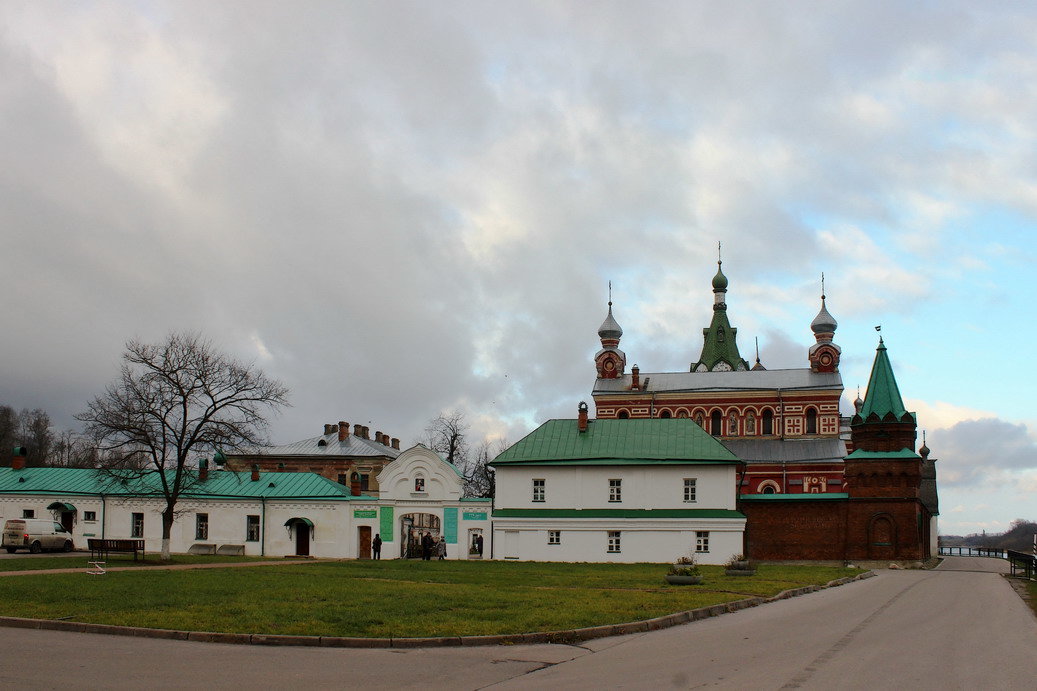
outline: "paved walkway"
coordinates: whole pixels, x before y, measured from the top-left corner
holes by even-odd
[[[318,563],[322,560],[310,559],[284,559],[275,561],[216,562],[210,563],[172,564],[164,564],[104,567],[106,572],[130,571],[135,570],[176,570],[268,566],[292,564],[307,564]],[[19,570],[15,571],[0,571],[0,577],[7,576],[19,576],[41,574],[83,573],[95,567],[92,566],[69,568]]]
[[[980,558],[950,557],[934,571],[879,571],[877,577],[843,586],[661,631],[588,641],[580,646],[544,645],[424,649],[340,649],[243,646],[0,628],[0,648],[19,654],[0,656],[0,686],[32,689],[77,686],[104,688],[296,688],[573,689],[629,688],[810,689],[982,689],[1034,689],[1037,685],[1037,619],[999,574],[984,570]]]

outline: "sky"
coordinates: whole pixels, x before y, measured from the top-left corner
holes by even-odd
[[[270,441],[284,444],[320,434],[324,423],[356,422],[413,444],[439,413],[465,412],[474,438],[517,440],[547,419],[575,417],[579,401],[590,401],[598,328],[606,314],[610,285],[627,359],[644,373],[685,370],[698,356],[711,311],[718,242],[722,244],[728,311],[743,357],[773,368],[805,366],[824,273],[828,309],[837,320],[846,413],[867,382],[881,327],[901,391],[938,463],[941,533],[1000,532],[1015,518],[1037,519],[1037,426],[1033,363],[1037,209],[1037,8],[1030,3],[772,2],[166,2],[10,2],[0,4],[0,248],[5,278],[0,313],[0,405],[48,410],[57,429],[76,428],[75,415],[114,378],[126,340],[160,341],[172,331],[195,331],[290,387],[292,404],[270,422]]]

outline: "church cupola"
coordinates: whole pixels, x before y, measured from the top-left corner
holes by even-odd
[[[837,372],[841,353],[841,348],[832,341],[837,327],[837,322],[827,310],[824,286],[824,277],[822,273],[821,309],[811,323],[810,327],[815,337],[815,344],[811,345],[808,353],[811,370],[815,372]]]
[[[727,315],[726,294],[729,282],[722,270],[722,260],[718,259],[718,270],[712,281],[714,296],[713,315],[710,326],[703,330],[704,343],[699,361],[691,364],[690,371],[695,372],[718,371],[743,371],[749,369],[749,365],[739,354],[736,341],[737,329],[730,326]]]
[[[595,362],[598,378],[607,379],[618,378],[624,374],[626,361],[625,354],[618,347],[623,334],[623,330],[613,316],[610,284],[609,288],[610,296],[607,316],[597,331],[601,344],[601,349],[595,354]]]

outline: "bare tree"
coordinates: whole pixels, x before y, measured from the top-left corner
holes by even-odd
[[[251,364],[242,364],[215,350],[212,344],[193,333],[172,333],[160,344],[147,344],[132,340],[127,343],[118,378],[77,417],[95,442],[101,455],[99,471],[111,480],[141,491],[160,490],[166,504],[162,513],[162,559],[170,559],[170,531],[177,514],[176,505],[183,492],[197,481],[197,475],[189,470],[189,459],[218,450],[231,450],[264,443],[263,433],[267,425],[266,412],[288,405],[288,390],[282,383],[268,378]],[[147,459],[141,469],[124,466],[135,457]]]
[[[458,409],[448,414],[440,414],[427,425],[425,432],[429,448],[440,454],[460,471],[465,483],[464,492],[467,497],[493,497],[495,489],[493,469],[487,464],[509,445],[504,439],[483,440],[473,454],[467,437],[470,427],[465,414]]]
[[[20,434],[21,440],[27,449],[27,466],[42,466],[47,465],[54,441],[54,435],[51,429],[51,423],[48,413],[40,408],[30,410],[23,410],[20,415]]]
[[[18,414],[12,407],[5,405],[0,405],[0,451],[3,455],[3,462],[6,463],[10,461],[10,455],[14,446],[19,445],[19,418]]]
[[[49,462],[54,466],[76,468],[94,468],[99,466],[99,458],[96,447],[90,439],[71,430],[64,430],[58,434],[54,442]]]

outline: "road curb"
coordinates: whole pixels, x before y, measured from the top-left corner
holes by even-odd
[[[193,641],[203,643],[216,643],[244,645],[292,646],[355,648],[417,648],[535,644],[558,644],[569,645],[592,639],[646,632],[668,628],[835,587],[877,576],[874,572],[868,571],[858,575],[834,580],[822,585],[814,585],[790,589],[768,598],[754,597],[675,613],[641,621],[557,631],[496,635],[417,638],[374,638],[261,634],[242,634],[215,632],[191,632],[185,631],[0,616],[0,626],[6,627]]]

